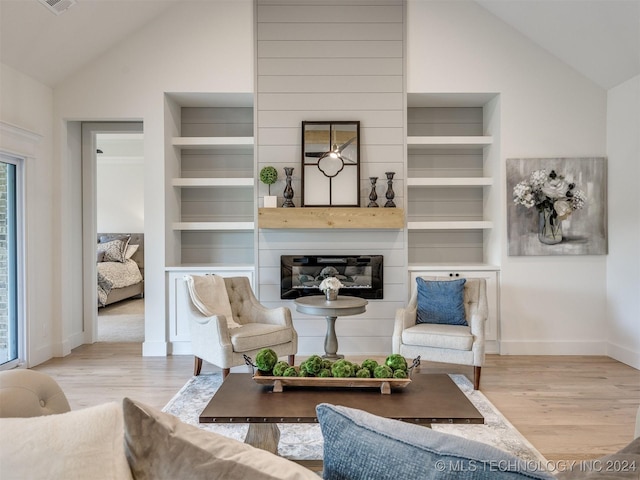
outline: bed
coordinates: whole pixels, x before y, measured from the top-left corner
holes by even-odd
[[[143,297],[144,293],[144,234],[140,233],[125,234],[121,233],[99,233],[97,246],[98,306],[103,307],[119,301],[134,297]]]

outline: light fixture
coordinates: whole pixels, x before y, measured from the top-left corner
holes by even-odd
[[[105,153],[100,149],[97,149],[96,152],[97,154],[101,154]]]

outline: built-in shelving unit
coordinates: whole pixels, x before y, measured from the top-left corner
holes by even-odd
[[[407,205],[408,251],[410,265],[439,264],[445,263],[461,265],[486,263],[485,244],[486,232],[495,227],[487,214],[485,203],[487,192],[494,185],[494,174],[487,158],[487,148],[493,145],[494,136],[488,133],[485,125],[487,121],[484,104],[491,100],[492,95],[445,95],[409,94],[407,113],[407,148],[408,152]]]
[[[178,127],[168,135],[170,144],[174,147],[168,170],[173,173],[170,183],[173,189],[174,216],[168,227],[176,234],[176,259],[169,263],[172,267],[186,264],[195,265],[255,264],[254,229],[255,196],[254,155],[254,127],[253,94],[168,94],[174,103],[172,124]]]

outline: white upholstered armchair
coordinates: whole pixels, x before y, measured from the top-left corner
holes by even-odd
[[[485,356],[485,325],[488,314],[488,307],[486,291],[486,283],[484,279],[466,279],[463,292],[465,316],[468,325],[454,325],[423,323],[417,323],[418,288],[415,289],[406,308],[398,309],[396,315],[392,343],[393,353],[398,353],[408,358],[414,358],[418,356],[423,360],[446,363],[474,366],[474,389],[479,389],[481,369]],[[420,277],[426,280],[450,281],[450,277]]]
[[[291,311],[286,307],[266,308],[257,301],[247,277],[228,277],[224,281],[233,319],[231,320],[240,326],[229,329],[228,320],[223,313],[206,316],[198,309],[189,293],[188,281],[184,281],[184,287],[187,291],[189,310],[185,313],[188,317],[193,353],[195,357],[194,368],[194,375],[200,375],[203,360],[221,368],[224,379],[229,373],[231,367],[245,365],[244,355],[254,358],[260,349],[271,348],[279,356],[289,356],[289,363],[293,365],[297,351],[298,337],[292,322]]]

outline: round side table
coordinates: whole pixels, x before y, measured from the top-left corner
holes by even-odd
[[[327,329],[324,346],[325,354],[322,358],[334,359],[345,358],[337,353],[338,347],[338,342],[335,330],[335,325],[336,319],[340,316],[347,316],[360,314],[366,311],[367,300],[358,297],[348,296],[339,296],[337,300],[327,301],[324,295],[316,295],[298,298],[294,300],[297,312],[313,315],[325,316],[327,323]]]

